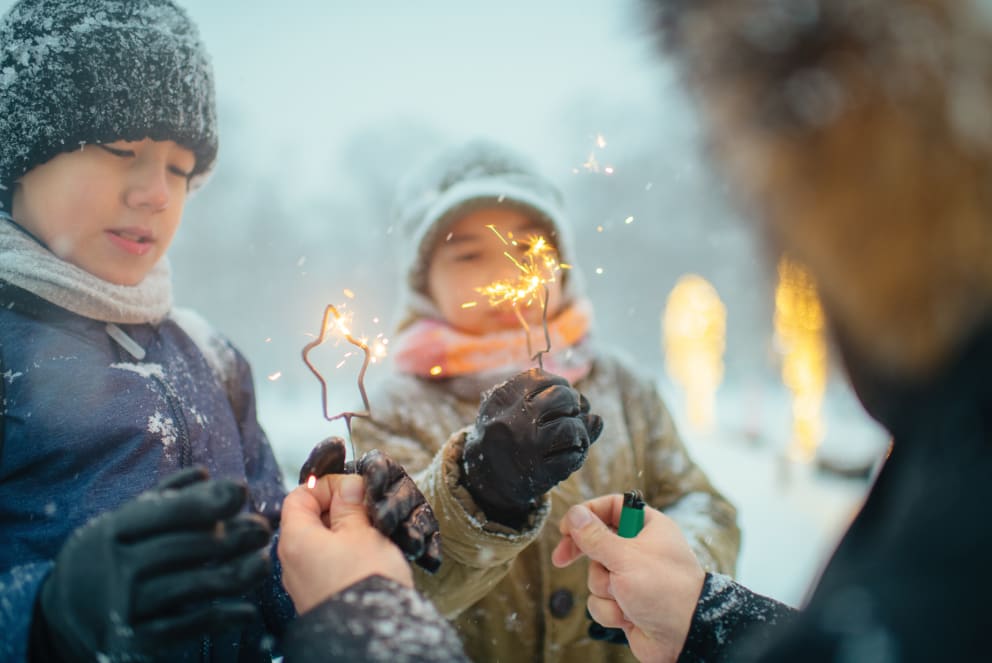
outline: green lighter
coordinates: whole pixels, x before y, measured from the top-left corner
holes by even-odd
[[[644,522],[644,502],[640,491],[634,489],[624,493],[623,505],[617,531],[618,536],[625,538],[634,538],[642,529]],[[623,630],[619,628],[607,628],[593,620],[588,628],[588,634],[593,640],[609,642],[615,644],[629,644]],[[592,620],[591,614],[587,608],[586,615]]]
[[[644,521],[644,502],[639,490],[634,489],[624,493],[624,497],[622,510],[617,532],[620,537],[629,538],[633,538],[640,532],[643,527]]]

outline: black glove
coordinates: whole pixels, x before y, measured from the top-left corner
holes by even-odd
[[[439,526],[432,509],[419,489],[400,464],[378,450],[368,451],[357,462],[345,462],[345,443],[340,437],[331,437],[315,446],[300,471],[299,480],[302,485],[311,475],[320,477],[326,474],[357,473],[364,477],[366,486],[365,501],[371,524],[399,547],[409,560],[431,573],[437,572],[441,562]]]
[[[238,514],[247,497],[245,487],[227,480],[207,480],[206,470],[191,467],[174,475],[113,512],[103,514],[76,530],[67,540],[55,560],[54,570],[41,587],[35,617],[44,623],[33,625],[32,650],[34,659],[50,657],[63,661],[150,661],[165,648],[245,625],[256,619],[256,607],[242,597],[269,573],[269,560],[257,551],[269,542],[271,533],[268,523],[258,515]],[[43,633],[47,641],[39,645],[35,634]]]
[[[464,449],[463,482],[489,519],[519,529],[541,496],[581,467],[590,446],[602,433],[602,419],[589,412],[589,402],[563,378],[536,368],[515,376],[484,395],[474,428],[468,434]]]

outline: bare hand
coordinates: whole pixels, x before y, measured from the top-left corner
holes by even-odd
[[[408,558],[430,573],[435,573],[441,565],[441,543],[438,523],[432,508],[413,480],[402,466],[386,454],[377,450],[369,450],[356,462],[346,460],[345,440],[335,436],[324,440],[314,447],[300,470],[298,483],[305,484],[311,477],[319,477],[328,474],[360,474],[365,480],[365,501],[369,517],[374,527],[396,544]]]
[[[300,615],[326,599],[368,576],[379,575],[392,579],[409,587],[413,586],[411,569],[400,550],[370,524],[364,503],[365,487],[361,475],[325,475],[317,480],[313,488],[299,487],[289,494],[283,504],[278,555],[283,567],[283,581]]]
[[[667,663],[676,661],[684,645],[704,580],[705,574],[675,522],[655,509],[645,508],[645,524],[641,532],[631,540],[615,535],[623,503],[622,495],[609,495],[570,508],[559,527],[563,537],[552,554],[552,562],[559,567],[567,566],[584,554],[591,558],[587,582],[591,593],[587,606],[593,618],[603,626],[622,628],[638,660]]]

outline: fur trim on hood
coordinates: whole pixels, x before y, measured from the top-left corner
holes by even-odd
[[[700,97],[717,153],[779,250],[785,250],[811,268],[833,327],[852,351],[893,375],[926,375],[947,359],[992,312],[992,91],[992,15],[977,2],[958,0],[835,0],[800,3],[783,0],[668,0],[659,3],[662,29]]]

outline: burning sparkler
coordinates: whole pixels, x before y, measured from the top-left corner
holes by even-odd
[[[811,278],[803,267],[784,257],[778,265],[779,282],[775,296],[776,307],[775,320],[776,339],[783,357],[782,379],[793,395],[793,438],[789,452],[792,458],[805,462],[812,460],[824,432],[821,410],[826,384],[827,366],[827,353],[824,335],[824,316]]]
[[[374,362],[373,350],[365,339],[356,338],[352,333],[345,317],[334,305],[328,305],[324,312],[320,332],[316,339],[305,345],[302,351],[302,360],[321,383],[322,407],[323,416],[327,421],[344,420],[348,435],[348,442],[351,449],[351,458],[357,458],[351,432],[351,420],[355,417],[371,418],[369,403],[364,382],[364,378],[370,362]],[[329,334],[334,332],[340,333],[351,344],[362,350],[364,357],[357,379],[357,383],[364,407],[364,411],[346,411],[330,416],[328,410],[327,383],[322,374],[309,359],[309,352],[325,342]],[[376,344],[375,354],[380,356],[384,351],[383,341]]]
[[[478,292],[486,296],[490,305],[495,307],[509,302],[526,335],[528,354],[543,370],[543,355],[551,350],[551,342],[548,328],[547,313],[550,292],[548,285],[555,282],[558,273],[571,266],[558,262],[556,249],[542,236],[530,235],[526,241],[527,248],[520,261],[507,250],[503,253],[521,273],[514,279],[498,280],[485,286],[474,288]],[[545,342],[545,348],[534,354],[531,341],[531,329],[521,312],[519,307],[529,307],[537,301],[542,308],[542,325]],[[504,237],[492,224],[487,227],[507,246],[518,246],[518,241]],[[463,307],[467,308],[477,305],[477,302],[466,302]]]

